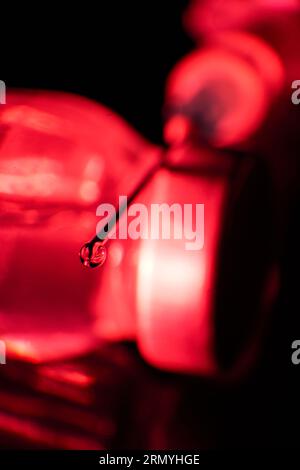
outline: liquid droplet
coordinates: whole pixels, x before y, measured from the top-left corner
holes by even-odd
[[[106,259],[107,251],[102,241],[95,242],[89,242],[82,246],[79,253],[80,259],[83,265],[87,267],[94,268],[103,265]]]

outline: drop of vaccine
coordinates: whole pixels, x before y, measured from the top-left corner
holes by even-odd
[[[107,251],[102,241],[96,242],[89,242],[82,246],[79,253],[80,259],[83,265],[87,267],[94,268],[103,265],[106,259]]]

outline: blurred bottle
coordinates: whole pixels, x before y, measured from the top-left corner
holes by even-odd
[[[82,98],[62,93],[31,91],[16,91],[8,94],[7,104],[0,107],[0,238],[1,242],[0,259],[0,336],[7,344],[7,356],[21,358],[36,362],[80,354],[96,346],[99,340],[93,332],[95,310],[94,297],[101,282],[101,271],[84,270],[78,261],[77,254],[83,240],[94,236],[96,228],[96,207],[101,201],[114,203],[119,194],[129,192],[156,155],[156,150],[131,129],[125,122],[109,110]]]

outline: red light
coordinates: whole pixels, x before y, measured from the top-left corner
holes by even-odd
[[[227,181],[224,177],[208,178],[204,175],[192,176],[160,170],[138,197],[136,203],[142,202],[148,206],[155,203],[205,204],[205,242],[203,250],[191,251],[185,250],[185,241],[172,238],[168,240],[110,240],[107,260],[103,268],[103,281],[99,292],[95,300],[95,313],[98,312],[97,331],[99,337],[109,339],[137,339],[141,353],[152,365],[169,370],[210,374],[215,373],[213,319],[212,312],[214,279],[219,231],[222,218],[223,202],[227,189]],[[212,166],[221,161],[217,157]],[[171,234],[174,227],[174,220],[171,224]],[[198,165],[201,157],[198,150]],[[184,152],[190,153],[187,147]],[[228,171],[224,167],[224,175]]]
[[[0,254],[1,278],[0,316],[2,328],[1,339],[7,342],[7,355],[34,362],[56,359],[82,353],[97,346],[98,340],[93,329],[94,321],[92,299],[99,287],[101,272],[87,273],[78,262],[76,255],[83,241],[94,235],[97,222],[95,208],[102,201],[114,203],[119,194],[130,192],[147,168],[157,157],[157,149],[148,143],[111,111],[86,99],[62,93],[16,91],[8,94],[6,105],[0,108],[0,122],[2,138],[0,152],[0,215],[1,223],[0,236],[2,247]]]
[[[184,142],[189,136],[191,129],[191,124],[188,119],[188,118],[179,114],[179,115],[172,116],[170,120],[166,124],[164,130],[164,141],[170,145],[178,145]]]
[[[265,94],[273,96],[277,94],[281,91],[284,84],[285,76],[284,66],[279,56],[273,48],[266,42],[262,39],[249,33],[238,31],[226,31],[218,33],[209,39],[209,43],[216,44],[233,53],[235,53],[244,60],[248,61],[255,69],[262,79],[265,87]]]
[[[153,183],[151,197],[149,192],[145,197],[149,202],[168,203],[178,202],[183,204],[200,202],[205,204],[205,239],[204,248],[199,251],[186,251],[183,240],[148,240],[142,242],[139,253],[137,273],[137,320],[138,342],[141,352],[151,363],[160,368],[190,372],[213,373],[215,369],[213,349],[212,298],[214,279],[214,267],[223,200],[226,189],[226,180],[171,174],[162,170]],[[189,190],[184,189],[188,186]]]
[[[198,128],[200,135],[205,138],[215,146],[221,147],[235,144],[245,140],[259,127],[266,114],[269,102],[263,80],[252,65],[235,54],[220,47],[208,47],[202,50],[192,53],[186,57],[175,67],[168,80],[166,94],[166,106],[175,114],[185,114]]]
[[[293,12],[300,11],[300,6],[298,0],[205,0],[191,0],[184,17],[184,21],[187,29],[196,39],[204,35],[210,35],[222,30],[241,29],[248,27],[262,20],[271,20],[276,14],[279,18],[284,12]]]

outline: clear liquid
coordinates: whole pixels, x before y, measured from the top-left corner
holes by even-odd
[[[82,246],[79,253],[80,259],[83,265],[90,268],[94,268],[103,265],[106,259],[107,251],[103,241],[93,241],[89,242]]]

